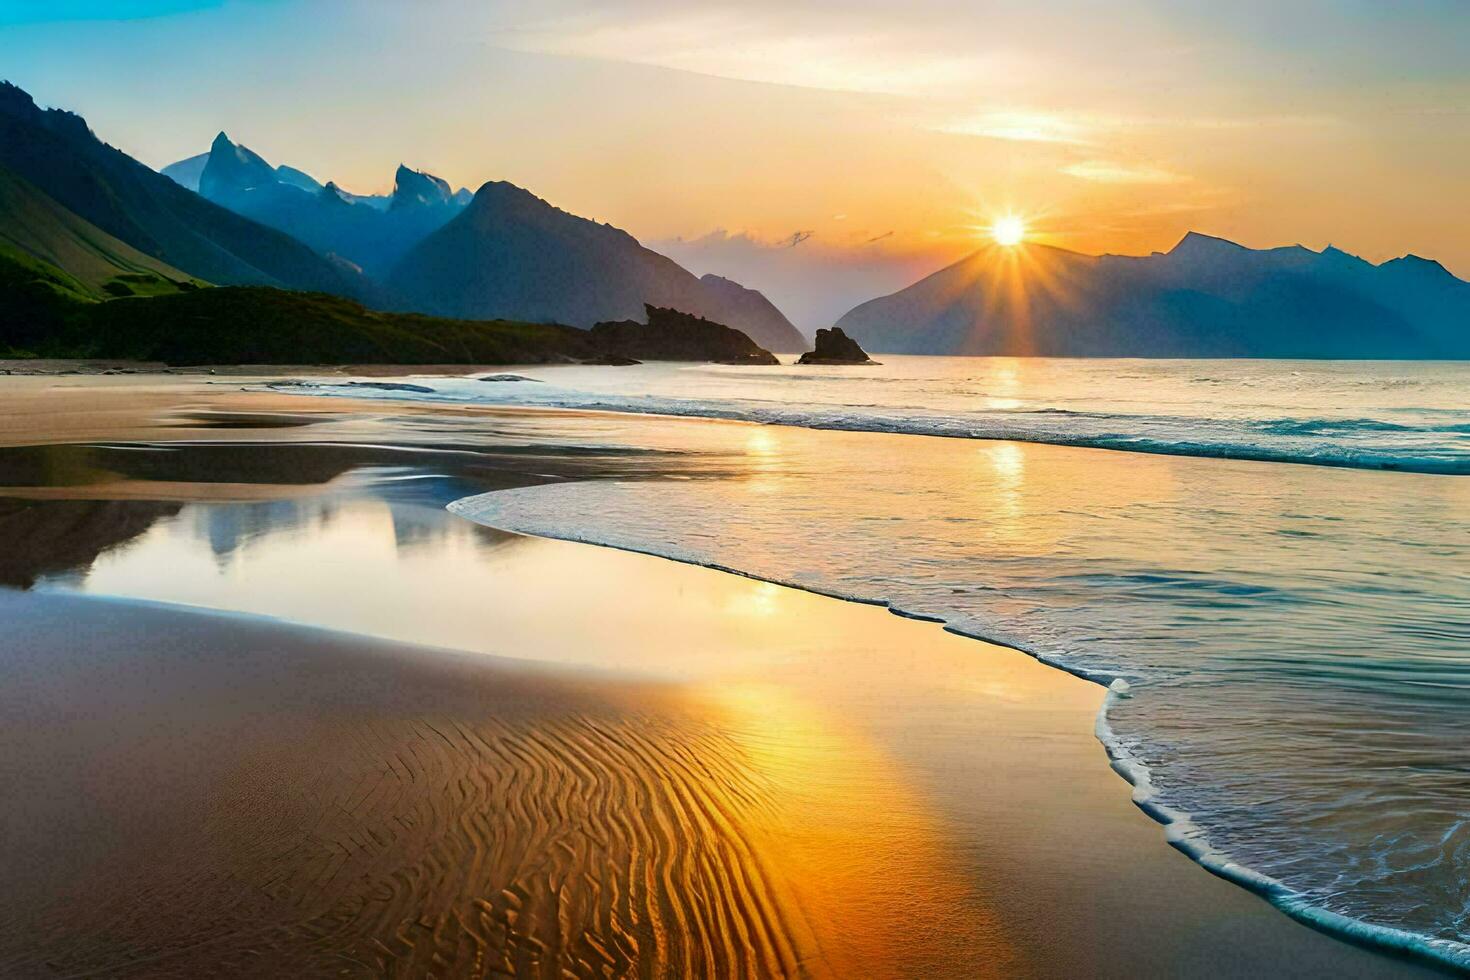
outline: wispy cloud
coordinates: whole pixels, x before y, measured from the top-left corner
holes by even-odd
[[[610,17],[600,12],[578,12],[495,32],[494,41],[504,47],[546,53],[625,61],[734,79],[842,92],[908,96],[918,96],[983,84],[1007,70],[993,56],[966,51],[942,51],[899,36],[890,23],[878,29],[854,24],[843,31],[795,29],[767,11],[754,15],[749,11],[717,7],[713,9],[651,10],[642,15]]]
[[[1012,141],[1084,145],[1093,141],[1094,124],[1059,114],[1031,111],[994,111],[940,125],[936,128],[942,132]]]
[[[1155,125],[1185,129],[1214,130],[1261,129],[1265,128],[1286,129],[1318,129],[1342,125],[1342,120],[1336,115],[1324,114],[1259,114],[1224,117],[1210,116],[1192,118],[1155,120]]]
[[[1104,160],[1085,160],[1061,167],[1059,171],[1072,177],[1095,182],[1117,184],[1176,184],[1191,180],[1188,176],[1150,165],[1122,163]]]

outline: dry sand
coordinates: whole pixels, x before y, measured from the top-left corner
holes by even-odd
[[[1294,976],[1410,976],[1421,970],[1311,932],[1164,846],[1161,830],[1135,809],[1091,732],[1102,690],[1014,653],[864,607],[651,558],[562,543],[494,536],[420,504],[423,522],[443,521],[439,538],[394,538],[404,515],[351,477],[381,450],[320,446],[321,435],[293,452],[341,456],[304,483],[281,479],[299,460],[289,452],[250,464],[275,498],[285,488],[324,500],[321,525],[255,528],[266,583],[299,573],[289,589],[252,588],[222,569],[223,591],[171,594],[189,583],[165,573],[139,593],[461,647],[446,650],[261,618],[85,595],[0,590],[0,868],[0,974],[7,976]],[[68,499],[13,501],[5,581],[23,586],[61,570],[109,567],[122,583],[171,559],[179,542],[139,533],[202,501],[251,500],[251,480],[178,478],[201,465],[185,450],[120,494],[108,458],[58,445],[43,460],[0,453],[14,493],[60,482]],[[37,440],[220,438],[241,445],[200,449],[212,475],[251,440],[301,441],[304,429],[441,441],[466,430],[354,407],[129,378],[100,388],[0,390],[0,404],[28,412]],[[596,473],[616,460],[534,456],[533,474],[486,447],[459,460],[469,489]],[[364,540],[387,534],[390,558],[349,571],[312,564],[327,532]],[[412,593],[412,554],[447,573],[433,583],[434,602]],[[475,422],[525,434],[528,416],[478,413]],[[0,442],[25,443],[26,428],[0,407]],[[232,417],[230,428],[177,423],[200,410]],[[331,420],[295,427],[267,419],[322,412]],[[643,467],[694,465],[652,456]]]

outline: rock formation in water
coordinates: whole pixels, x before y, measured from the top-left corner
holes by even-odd
[[[819,329],[816,333],[814,349],[801,355],[797,363],[804,365],[848,365],[873,363],[870,357],[856,341],[846,335],[841,328],[834,327],[829,329]]]

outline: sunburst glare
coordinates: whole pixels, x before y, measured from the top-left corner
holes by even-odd
[[[990,233],[996,243],[1003,246],[1012,246],[1020,244],[1026,238],[1026,226],[1024,221],[1021,217],[1014,215],[1006,215],[998,218],[991,224]]]

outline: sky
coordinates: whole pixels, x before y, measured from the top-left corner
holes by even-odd
[[[1082,251],[1138,254],[1167,249],[1191,229],[1257,246],[1333,244],[1377,262],[1413,251],[1470,278],[1470,1],[1460,0],[1108,0],[1034,2],[819,0],[539,0],[535,3],[359,0],[0,0],[0,72],[46,104],[78,110],[102,137],[155,167],[203,151],[220,129],[264,155],[361,193],[386,190],[399,161],[471,187],[506,178],[573,212],[618,225],[700,273],[716,271],[767,291],[801,327],[824,326],[855,302],[896,289],[978,247],[997,215],[1022,215],[1034,240]]]

